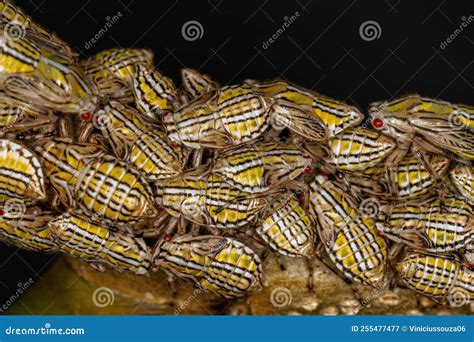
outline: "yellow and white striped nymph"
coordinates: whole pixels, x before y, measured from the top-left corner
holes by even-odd
[[[213,166],[212,171],[222,177],[233,186],[240,190],[251,193],[268,191],[272,187],[276,187],[283,182],[293,180],[304,173],[308,173],[312,171],[312,160],[310,156],[295,146],[290,144],[285,144],[275,140],[254,143],[252,144],[247,144],[230,149],[219,155]]]
[[[69,61],[48,51],[43,50],[41,46],[36,44],[25,37],[13,39],[4,32],[0,31],[0,65],[2,72],[0,79],[3,89],[8,96],[33,105],[38,108],[49,110],[73,113],[79,113],[93,111],[97,105],[96,88],[85,76],[80,68]]]
[[[156,214],[151,188],[139,172],[126,163],[106,154],[100,147],[92,144],[72,144],[56,141],[50,141],[43,146],[39,146],[35,148],[41,156],[53,186],[56,190],[64,204],[70,207],[79,209],[93,219],[116,225],[125,225],[145,218],[152,217]]]
[[[442,201],[439,199],[434,199],[427,203],[414,202],[393,204],[386,205],[383,209],[385,216],[377,224],[377,228],[384,233],[385,236],[397,242],[401,242],[417,249],[421,249],[428,252],[437,253],[462,252],[474,239],[474,210],[467,202],[460,198],[452,197],[448,197]]]
[[[60,250],[70,255],[78,257],[85,260],[90,263],[99,264],[106,264],[116,269],[129,271],[139,274],[147,274],[151,261],[151,254],[143,239],[126,235],[120,232],[110,230],[90,222],[86,219],[74,214],[65,213],[60,216],[50,221],[48,225],[51,229],[52,235]]]
[[[248,86],[235,85],[225,87],[216,91],[205,93],[187,105],[179,109],[174,113],[164,117],[165,126],[169,137],[173,142],[180,143],[192,148],[198,149],[202,147],[213,148],[226,148],[256,139],[260,137],[271,128],[281,131],[286,128],[312,141],[324,141],[327,137],[327,130],[324,124],[317,118],[308,113],[306,109],[287,101],[277,100],[262,95]]]
[[[301,203],[296,199],[294,195],[283,195],[273,201],[265,211],[255,228],[256,233],[264,240],[273,251],[286,256],[295,257],[309,257],[313,256],[315,247],[315,224],[312,218],[307,212]]]
[[[173,238],[169,241],[162,241],[157,246],[153,258],[153,265],[155,269],[163,269],[179,277],[192,279],[202,289],[226,297],[234,297],[241,296],[261,288],[260,280],[262,271],[260,259],[256,252],[239,241],[232,238],[219,236],[199,236],[185,235]]]
[[[330,258],[335,265],[348,279],[360,282],[376,287],[383,283],[387,265],[387,246],[384,238],[378,235],[374,219],[360,215],[358,211],[359,205],[355,198],[346,192],[341,186],[319,174],[310,185],[310,210],[318,222],[317,227],[321,239]]]
[[[417,254],[411,254],[405,258],[397,265],[397,269],[404,283],[410,288],[433,299],[439,303],[452,306],[457,306],[468,305],[474,301],[474,272],[470,269],[452,258],[440,256]]]
[[[433,176],[426,167],[425,164],[412,154],[408,154],[396,165],[389,169],[382,164],[378,164],[374,167],[370,167],[362,171],[361,174],[349,174],[347,178],[350,184],[360,191],[378,196],[380,198],[388,200],[395,200],[419,198],[434,192],[436,184]],[[450,163],[448,158],[440,155],[426,155],[427,159],[434,172],[440,176],[444,175],[448,169]],[[382,191],[377,193],[376,188],[382,189]],[[366,182],[361,182],[361,178],[365,178]]]
[[[400,148],[407,151],[417,137],[416,143],[418,147],[434,153],[440,153],[465,164],[472,165],[474,158],[474,107],[426,98],[416,95],[409,95],[399,99],[371,104],[369,110],[372,124],[374,128],[395,139]]]
[[[261,211],[266,206],[267,200],[261,196],[254,197],[250,194],[239,190],[228,183],[220,176],[201,169],[186,172],[181,175],[171,178],[160,180],[155,182],[156,194],[156,202],[160,205],[170,214],[177,217],[182,216],[187,219],[200,225],[204,225],[216,228],[228,229],[233,228],[243,227],[257,218]]]
[[[320,119],[325,124],[328,129],[328,137],[331,138],[348,128],[355,126],[362,122],[364,116],[356,107],[348,105],[343,102],[291,84],[283,81],[257,82],[259,81],[248,80],[247,83],[260,92],[268,96],[278,99],[289,101],[299,105],[310,106],[314,115]]]
[[[178,175],[183,171],[184,165],[184,160],[180,146],[173,146],[167,137],[165,133],[147,125],[142,119],[137,111],[130,107],[121,104],[115,101],[111,101],[104,109],[96,113],[96,119],[103,134],[107,139],[111,145],[115,155],[119,158],[129,163],[144,175],[144,177],[152,181]]]
[[[327,161],[328,164],[344,171],[360,171],[376,165],[389,156],[392,151],[396,149],[396,143],[390,138],[370,129],[360,128],[350,128],[332,138],[328,142],[329,148],[332,155]]]

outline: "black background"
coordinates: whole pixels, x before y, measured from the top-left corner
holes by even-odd
[[[54,31],[80,53],[83,59],[103,49],[116,46],[151,48],[155,54],[155,63],[162,72],[171,77],[179,84],[179,71],[183,66],[196,68],[211,75],[222,84],[237,83],[247,78],[262,79],[284,78],[298,84],[355,105],[365,112],[368,102],[395,97],[412,92],[456,102],[474,104],[474,20],[443,49],[441,45],[474,11],[474,1],[421,1],[410,0],[350,1],[342,0],[318,1],[314,0],[284,1],[189,1],[111,0],[107,1],[17,0],[17,4],[43,26]],[[50,255],[29,253],[0,245],[0,305],[16,291],[18,282],[24,283],[31,277],[37,280],[55,257]],[[359,31],[360,25],[369,20],[376,21],[381,28],[380,37],[371,41],[362,40]],[[194,41],[184,39],[181,30],[184,24],[191,20],[197,20],[203,27],[202,37]],[[262,45],[283,25],[286,17],[290,17],[298,11],[299,17],[265,50]],[[107,18],[116,15],[120,10],[122,17],[88,49],[85,45],[105,26]]]

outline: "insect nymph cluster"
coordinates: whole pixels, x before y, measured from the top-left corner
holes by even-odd
[[[209,76],[192,69],[183,69],[180,88],[153,65],[153,52],[143,49],[110,48],[82,61],[68,44],[36,23],[14,4],[0,1],[0,208],[0,241],[26,249],[51,253],[62,252],[82,259],[100,271],[107,267],[144,276],[156,271],[188,280],[202,289],[226,297],[243,296],[262,287],[263,263],[269,253],[308,260],[319,258],[346,281],[377,288],[388,280],[396,286],[408,287],[444,305],[462,299],[466,304],[474,301],[474,107],[412,95],[368,105],[367,116],[353,106],[282,80],[267,81],[251,80],[223,86]]]

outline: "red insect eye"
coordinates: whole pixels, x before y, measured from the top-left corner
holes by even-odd
[[[170,112],[168,111],[164,111],[162,112],[163,116],[166,116],[170,114]]]
[[[312,172],[313,170],[312,166],[310,165],[309,165],[305,167],[304,172],[305,173],[307,174]]]
[[[374,118],[372,122],[372,124],[374,128],[379,129],[383,127],[384,125],[384,123],[382,119],[378,118]]]
[[[176,148],[180,147],[180,144],[176,142],[172,142],[172,146]]]
[[[305,203],[305,198],[304,194],[300,194],[298,197],[299,202],[303,204]]]
[[[171,235],[168,235],[164,236],[163,240],[166,242],[170,242],[172,240],[172,236]]]
[[[0,216],[3,216],[4,214],[4,210],[2,209],[0,209]]]
[[[81,120],[85,121],[89,121],[91,119],[92,115],[90,112],[84,112],[86,113],[82,113],[80,116]]]

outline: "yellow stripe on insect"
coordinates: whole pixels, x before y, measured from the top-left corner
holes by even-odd
[[[329,146],[332,156],[327,162],[340,170],[353,171],[360,171],[376,165],[389,156],[392,151],[396,149],[396,143],[390,138],[375,131],[363,128],[351,128],[335,136],[328,141]]]
[[[268,128],[269,122],[267,114],[270,104],[263,98],[249,88],[241,86],[230,86],[222,88],[217,99],[218,115],[224,129],[236,142],[244,142],[258,137]]]
[[[37,157],[25,147],[12,141],[4,139],[0,139],[0,203],[12,199],[19,199],[27,202],[31,202],[46,199],[45,181],[42,167]]]
[[[143,172],[145,177],[150,180],[155,180],[177,175],[182,172],[183,168],[184,159],[180,148],[172,145],[165,133],[146,125],[146,123],[136,110],[128,106],[123,105],[115,101],[111,101],[104,110],[96,113],[96,119],[104,136],[108,139],[116,156],[121,159],[131,163],[138,171]]]
[[[53,186],[57,192],[62,203],[69,207],[75,206],[75,199],[73,190],[79,176],[80,170],[83,170],[86,164],[91,161],[104,155],[104,149],[99,146],[90,144],[70,144],[57,140],[47,142],[44,146],[39,145],[35,147],[35,151],[40,155],[42,164]]]
[[[6,75],[16,73],[22,73],[33,72],[37,69],[41,59],[41,50],[34,44],[24,39],[10,39],[6,38],[0,39],[0,65],[2,68],[2,74]]]
[[[45,49],[71,61],[72,61],[76,58],[76,54],[72,52],[70,47],[62,40],[52,33],[47,31],[37,24],[18,7],[8,0],[0,0],[0,22],[4,31],[13,39],[25,37],[40,45]]]
[[[139,64],[152,65],[153,61],[153,55],[151,51],[142,49],[131,49],[113,48],[102,51],[88,59],[84,64],[84,68],[86,72],[95,82],[100,83],[103,79],[116,78],[126,81],[131,87],[133,78],[136,74],[136,66]]]
[[[0,39],[0,66],[5,77],[3,81],[3,88],[8,96],[33,104],[37,107],[66,112],[81,112],[94,110],[96,103],[95,88],[84,75],[79,67],[71,63],[71,61],[48,51],[44,50],[42,46],[33,42],[26,37],[21,37],[14,39],[5,36],[4,39]]]
[[[249,193],[243,192],[230,185],[226,182],[218,175],[206,172],[201,168],[196,171],[189,171],[172,178],[160,180],[155,182],[156,194],[156,201],[168,212],[174,216],[182,216],[198,224],[218,228],[226,229],[242,227],[257,218],[262,209],[266,206],[266,199],[262,197],[253,198],[249,198]]]
[[[79,257],[89,262],[104,263],[120,270],[127,270],[139,274],[146,274],[150,265],[151,255],[147,247],[142,239],[129,236],[119,232],[115,232],[99,226],[88,221],[78,216],[66,213],[48,222],[54,238],[60,249],[68,254]]]
[[[472,205],[474,205],[474,167],[465,165],[458,164],[449,172],[451,181],[452,181],[456,188],[463,197]]]
[[[416,95],[409,95],[396,100],[376,103],[371,104],[369,111],[373,127],[394,138],[404,150],[408,150],[411,144],[415,143],[420,149],[443,154],[452,159],[471,165],[474,158],[474,139],[472,139],[474,130],[474,112],[471,106],[453,104],[443,101],[426,98]],[[412,138],[416,135],[417,139]]]
[[[52,237],[50,228],[47,225],[48,221],[53,218],[50,214],[40,213],[35,213],[31,211],[23,212],[19,211],[14,213],[4,212],[0,218],[0,241],[2,241],[17,247],[28,250],[46,252],[55,252],[58,248],[54,242]]]
[[[295,257],[301,256],[310,257],[314,254],[314,250],[315,238],[314,233],[315,229],[313,221],[299,201],[292,196],[283,196],[275,201],[267,210],[255,228],[257,233],[269,246],[273,250],[283,255]]]
[[[88,163],[78,176],[74,191],[74,197],[79,207],[89,216],[94,216],[96,220],[102,220],[107,223],[116,224],[132,223],[145,218],[155,216],[154,203],[151,188],[138,171],[132,168],[126,163],[118,160],[110,156],[105,156]]]
[[[233,186],[243,191],[250,192],[264,192],[284,181],[296,179],[300,175],[305,172],[310,172],[312,160],[309,156],[293,145],[281,143],[277,141],[266,142],[246,145],[237,147],[220,154],[214,165],[212,171],[222,177]]]
[[[125,160],[131,163],[138,171],[143,172],[143,176],[151,181],[176,176],[183,172],[184,164],[184,160],[181,151],[168,143],[166,135],[161,132],[157,131],[152,133],[148,132],[140,134],[137,138],[131,145]]]
[[[207,75],[202,74],[197,71],[192,69],[185,68],[181,70],[181,76],[184,88],[189,98],[193,99],[207,92],[216,90],[220,86]]]
[[[175,106],[178,100],[178,96],[177,91],[171,79],[164,76],[157,70],[151,70],[147,67],[142,65],[137,65],[136,75],[133,80],[133,90],[137,106],[140,111],[147,116],[153,119],[161,120],[162,115],[166,112],[174,111]]]

